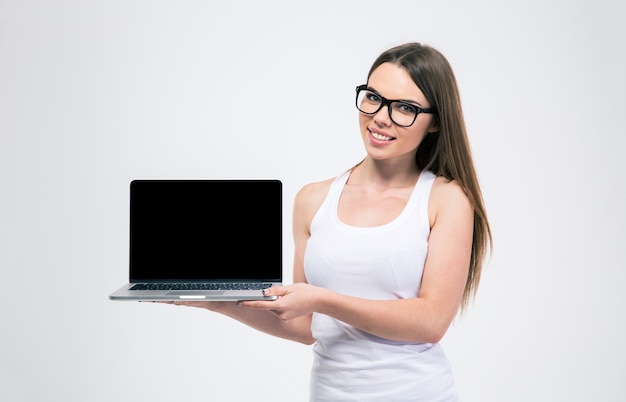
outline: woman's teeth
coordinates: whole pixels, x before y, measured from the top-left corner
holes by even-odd
[[[393,139],[393,137],[390,137],[379,134],[378,133],[370,132],[373,137],[378,140],[384,141],[388,141]]]

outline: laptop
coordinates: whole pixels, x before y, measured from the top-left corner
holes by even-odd
[[[282,181],[275,179],[143,179],[130,181],[130,215],[129,282],[109,295],[110,300],[135,301],[270,300],[276,297],[263,297],[262,288],[282,285]]]

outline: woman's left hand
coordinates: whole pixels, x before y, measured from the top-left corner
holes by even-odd
[[[288,286],[274,286],[264,290],[264,296],[279,296],[277,300],[243,301],[237,305],[244,307],[265,310],[270,312],[280,319],[284,321],[290,320],[298,317],[310,314],[315,311],[315,304],[320,298],[325,289],[317,287],[304,283],[298,283]]]

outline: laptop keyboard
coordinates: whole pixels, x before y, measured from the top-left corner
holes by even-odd
[[[256,283],[159,283],[137,284],[131,287],[130,290],[262,290],[260,289],[271,287],[271,284],[265,283],[260,283],[254,282]]]

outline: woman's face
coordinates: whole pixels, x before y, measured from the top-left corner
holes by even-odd
[[[381,160],[403,157],[409,157],[413,158],[420,143],[429,131],[436,131],[433,114],[419,113],[413,124],[408,127],[399,126],[392,121],[389,114],[389,109],[386,104],[377,113],[370,115],[359,112],[359,122],[362,136],[368,155],[374,159]],[[403,101],[421,108],[427,108],[431,107],[424,95],[411,78],[404,68],[392,63],[383,63],[373,71],[368,80],[368,86],[386,99]]]

